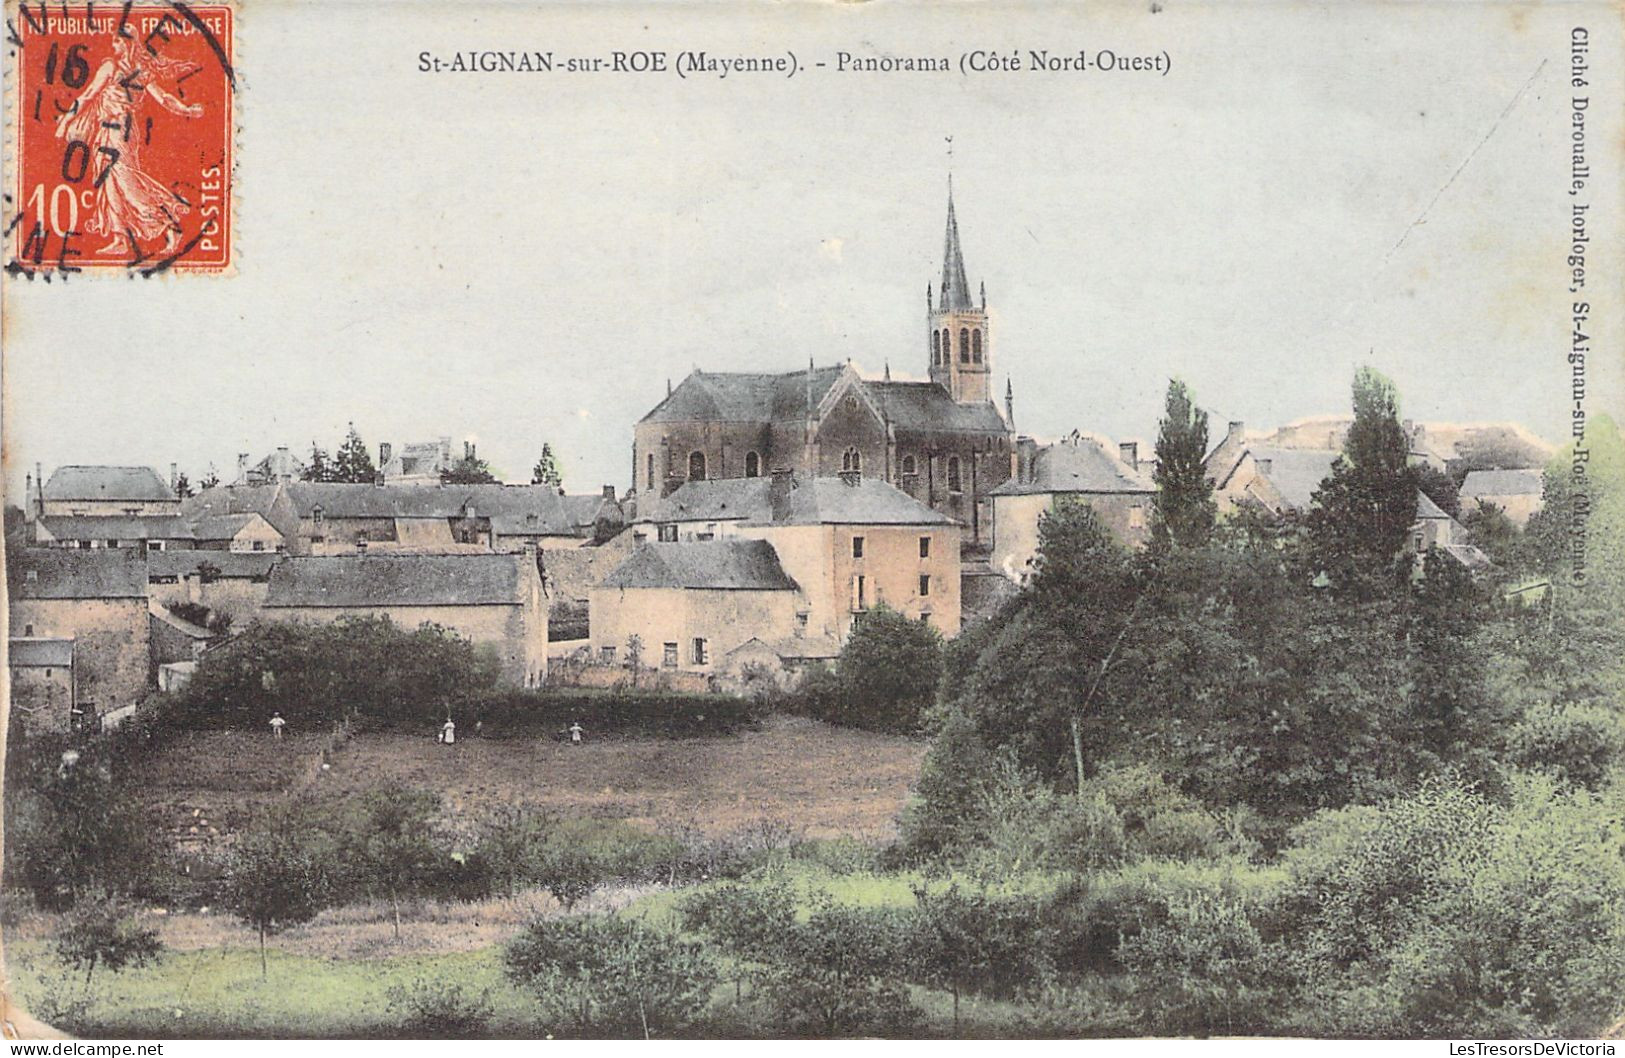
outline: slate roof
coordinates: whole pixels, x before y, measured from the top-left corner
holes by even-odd
[[[406,554],[402,555],[370,554],[363,555],[284,558],[272,571],[264,608],[516,605],[526,599],[525,563],[534,561],[523,555],[505,554],[455,555]]]
[[[68,465],[57,468],[44,485],[42,496],[44,500],[158,501],[175,499],[174,493],[152,468],[131,466]]]
[[[362,484],[298,482],[287,485],[287,492],[300,518],[311,518],[318,506],[327,518],[459,518],[470,512],[477,517],[522,517],[533,512],[552,533],[568,534],[573,527],[557,490],[548,486],[485,484],[465,485]]]
[[[1157,489],[1149,474],[1127,464],[1097,440],[1082,437],[1066,440],[1038,449],[1034,456],[1029,481],[1010,479],[991,491],[994,496],[1005,496],[1059,493],[1152,493]]]
[[[1492,567],[1493,563],[1489,556],[1476,546],[1463,544],[1452,544],[1443,546],[1441,550],[1470,571],[1476,573]]]
[[[1466,475],[1460,490],[1461,497],[1473,499],[1517,495],[1542,496],[1544,488],[1543,473],[1538,469],[1514,469],[1510,470],[1472,470]]]
[[[1296,449],[1256,446],[1249,446],[1246,451],[1255,460],[1270,460],[1270,470],[1262,474],[1280,494],[1287,504],[1298,510],[1307,510],[1311,507],[1314,494],[1325,479],[1331,475],[1334,463],[1342,455],[1338,450]]]
[[[147,591],[147,570],[144,551],[137,549],[109,549],[87,550],[31,547],[19,549],[11,558],[8,574],[11,594],[26,599],[86,599],[145,598]]]
[[[269,520],[280,486],[273,484],[261,485],[225,485],[203,490],[192,497],[182,500],[181,506],[182,516],[190,518],[226,514],[257,513]]]
[[[1421,519],[1454,521],[1449,514],[1442,509],[1429,497],[1424,492],[1418,491],[1417,496],[1417,509],[1416,518]]]
[[[756,540],[720,540],[703,542],[648,543],[639,548],[601,582],[601,586],[611,588],[668,588],[694,590],[797,590],[798,586],[783,570],[776,552],[769,542]]]
[[[839,477],[823,477],[807,480],[795,479],[779,504],[774,503],[771,478],[705,480],[688,482],[659,501],[647,517],[639,520],[656,522],[741,520],[755,525],[952,525],[953,520],[878,478],[863,478],[851,483]]]
[[[1007,433],[1009,428],[995,405],[989,401],[963,404],[955,401],[942,386],[934,382],[882,381],[863,380],[862,384],[881,407],[883,414],[892,425],[907,430],[990,433]]]
[[[70,638],[20,637],[10,639],[8,645],[8,664],[12,667],[70,667],[73,660],[74,640]]]
[[[809,400],[809,372],[804,370],[783,373],[705,372],[696,369],[640,422],[675,422],[708,421],[764,423],[800,419],[805,416]],[[811,370],[810,402],[815,409],[842,373],[844,367],[837,365]]]
[[[257,517],[263,517],[253,513],[209,515],[198,518],[192,525],[191,537],[198,540],[230,540]]]
[[[951,188],[948,201],[942,276],[939,292],[939,311],[969,310],[975,307],[970,294],[962,253]]]
[[[194,539],[193,527],[186,519],[176,516],[133,516],[127,515],[105,516],[43,515],[37,521],[55,540],[184,540]]]
[[[268,577],[272,568],[285,557],[274,552],[241,552],[175,549],[147,553],[147,571],[149,577],[166,576],[180,577],[195,572],[201,563],[207,562],[219,570],[222,577],[251,579]]]

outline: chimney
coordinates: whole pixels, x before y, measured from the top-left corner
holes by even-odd
[[[862,476],[861,471],[845,470],[838,473],[840,479],[847,487],[857,487],[861,482]]]
[[[1258,473],[1267,477],[1270,473],[1272,468],[1273,459],[1255,457],[1255,463]]]
[[[474,459],[474,446],[471,442],[465,441],[463,446],[464,452],[464,461],[470,461]]]
[[[786,469],[777,469],[772,471],[769,488],[770,516],[772,520],[777,521],[788,515],[788,498],[795,487],[793,471]]]
[[[178,464],[173,461],[170,465],[169,481],[171,492],[176,492],[178,488]]]
[[[1138,463],[1137,442],[1132,441],[1128,442],[1121,442],[1118,447],[1121,461],[1133,469],[1138,469]]]
[[[1242,441],[1244,430],[1244,423],[1241,421],[1230,421],[1228,424],[1226,440],[1238,443]]]
[[[286,445],[277,447],[275,474],[279,481],[285,483],[291,479],[289,449]]]
[[[237,473],[235,483],[240,485],[247,484],[248,467],[249,453],[238,453],[237,460]]]
[[[36,516],[42,516],[44,512],[44,505],[43,490],[45,482],[41,463],[37,462],[35,470],[36,496],[36,506],[34,512]]]
[[[392,444],[389,442],[381,442],[379,445],[379,467],[381,468],[392,460]]]
[[[616,493],[616,487],[611,484],[607,484],[602,487],[602,492],[603,498],[611,502],[616,502],[617,498]]]

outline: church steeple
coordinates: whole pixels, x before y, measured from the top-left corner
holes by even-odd
[[[963,403],[992,401],[990,385],[991,352],[986,305],[985,284],[981,287],[979,304],[973,297],[965,268],[950,175],[941,282],[935,306],[931,304],[928,286],[928,313],[930,360],[930,378],[945,388],[956,401]]]
[[[964,263],[956,217],[950,177],[940,296],[938,310],[945,312],[950,311],[967,310],[973,307]]]

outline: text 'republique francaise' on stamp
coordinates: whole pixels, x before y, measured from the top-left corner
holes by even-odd
[[[11,66],[8,99],[11,145],[7,192],[5,268],[15,275],[45,278],[114,273],[149,276],[164,272],[219,274],[233,270],[234,198],[235,11],[228,5],[182,3],[43,3],[6,5],[6,42]]]

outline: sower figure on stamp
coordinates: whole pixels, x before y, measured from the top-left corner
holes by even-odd
[[[198,68],[194,63],[151,56],[137,57],[135,43],[120,34],[112,35],[113,57],[103,62],[70,110],[58,119],[54,135],[69,144],[83,144],[87,169],[94,177],[95,206],[86,227],[88,233],[108,236],[108,243],[96,251],[97,255],[138,253],[136,242],[165,235],[164,252],[175,249],[181,227],[177,219],[190,211],[188,203],[140,168],[140,152],[151,130],[137,127],[140,100],[149,97],[172,114],[193,119],[204,115],[201,105],[188,105],[156,82],[157,77],[181,79]]]

